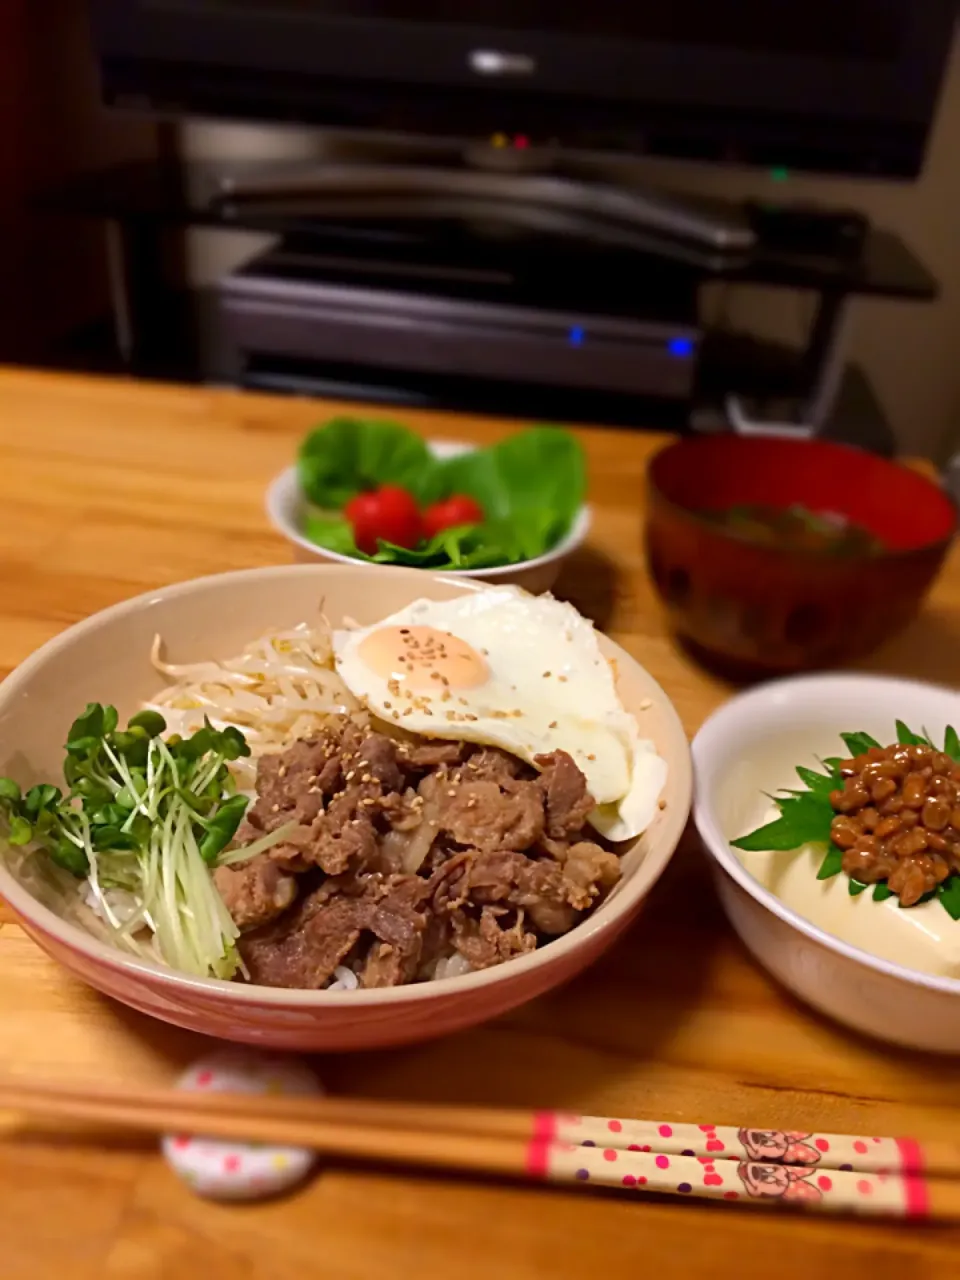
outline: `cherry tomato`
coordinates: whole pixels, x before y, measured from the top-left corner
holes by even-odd
[[[358,494],[344,507],[345,515],[352,525],[355,541],[359,549],[369,555],[376,553],[378,539],[409,549],[417,546],[423,535],[421,519],[415,500],[409,492],[396,486],[385,486],[375,491]]]
[[[457,494],[432,505],[424,512],[423,519],[424,534],[428,539],[446,529],[462,525],[481,523],[484,519],[484,511],[475,500],[467,495]]]

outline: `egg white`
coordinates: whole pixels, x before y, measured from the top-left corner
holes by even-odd
[[[444,602],[420,599],[372,627],[332,633],[336,668],[350,691],[379,717],[426,737],[464,740],[501,747],[533,765],[535,756],[560,749],[569,753],[584,774],[598,807],[589,821],[612,841],[636,837],[654,817],[667,769],[651,742],[641,739],[636,720],[625,711],[617,695],[613,670],[600,652],[595,628],[571,606],[547,596],[534,597],[512,586],[472,593]],[[397,695],[397,684],[370,668],[359,651],[366,637],[382,628],[428,626],[460,638],[482,656],[489,669],[486,681],[468,689],[432,689],[427,693]]]

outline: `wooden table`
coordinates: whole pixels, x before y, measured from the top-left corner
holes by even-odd
[[[0,1276],[5,1280],[190,1280],[297,1280],[316,1275],[329,1280],[517,1280],[528,1277],[713,1276],[804,1278],[812,1274],[881,1280],[955,1274],[960,1230],[828,1221],[706,1206],[330,1168],[301,1193],[283,1202],[239,1209],[203,1203],[177,1183],[154,1153],[135,1147],[95,1150],[0,1142]],[[751,962],[722,919],[694,841],[689,838],[634,930],[608,958],[569,987],[492,1025],[436,1043],[390,1053],[325,1059],[319,1066],[332,1089],[370,1095],[553,1107],[589,1112],[858,1132],[959,1133],[959,1066],[860,1040],[795,1003]],[[261,508],[265,483],[290,460],[299,435],[333,408],[316,402],[11,372],[0,374],[0,668],[10,668],[63,627],[111,603],[163,583],[226,569],[286,561],[287,547],[269,530]],[[206,1047],[200,1039],[127,1011],[79,985],[45,959],[0,904],[0,1065],[47,1075],[165,1081]],[[563,589],[651,669],[673,698],[690,734],[729,691],[695,667],[671,642],[643,570],[640,549],[644,465],[662,438],[596,428],[582,433],[590,461],[596,528]],[[952,681],[960,660],[960,553],[955,553],[920,622],[870,663],[874,667]],[[492,442],[516,424],[411,412],[403,418],[428,434]]]

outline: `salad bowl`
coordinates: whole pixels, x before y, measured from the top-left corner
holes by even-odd
[[[291,546],[294,560],[299,563],[362,565],[367,563],[353,555],[319,543],[308,535],[307,526],[310,503],[302,483],[300,468],[294,465],[281,472],[269,485],[265,498],[265,509],[270,522]],[[539,555],[504,565],[470,568],[444,568],[444,573],[493,585],[512,584],[536,594],[550,590],[555,584],[566,561],[586,541],[591,525],[591,510],[586,504],[579,504],[573,514],[568,531],[557,543]],[[462,442],[436,439],[426,443],[433,458],[443,461],[476,453],[474,446]]]

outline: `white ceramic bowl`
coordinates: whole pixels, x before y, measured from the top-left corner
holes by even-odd
[[[838,733],[864,730],[885,743],[892,740],[895,719],[927,731],[940,743],[948,723],[960,727],[960,692],[919,682],[864,675],[818,675],[772,682],[731,699],[703,725],[693,744],[695,779],[694,817],[701,836],[714,861],[718,893],[732,925],[758,961],[795,994],[823,1012],[861,1032],[913,1048],[960,1054],[960,979],[928,975],[874,955],[825,931],[789,908],[748,872],[728,842],[766,820],[763,794],[798,785],[794,766],[838,753]],[[863,894],[863,908],[882,911]]]
[[[621,847],[622,879],[602,904],[571,931],[535,951],[498,966],[457,977],[393,988],[342,992],[278,989],[191,977],[115,950],[65,918],[64,895],[56,885],[18,880],[0,857],[0,893],[41,948],[82,980],[137,1010],[210,1036],[297,1051],[375,1048],[435,1037],[493,1018],[567,981],[596,959],[633,921],[673,853],[689,814],[691,770],[687,740],[675,709],[655,681],[629,654],[601,635],[600,650],[616,664],[619,696],[669,764],[662,807],[642,836]],[[160,682],[148,656],[154,635],[161,634],[171,662],[230,656],[267,629],[292,626],[316,616],[321,606],[334,626],[348,616],[366,626],[422,597],[445,601],[479,589],[478,584],[416,570],[351,564],[347,566],[283,566],[228,573],[166,587],[124,602],[88,618],[45,644],[0,684],[0,775],[15,776],[22,785],[61,777],[64,733],[75,713],[89,701],[113,702],[124,719],[155,692]]]
[[[503,567],[441,571],[459,578],[470,578],[488,584],[514,584],[534,594],[550,590],[555,583],[566,558],[585,541],[591,525],[591,509],[584,504],[580,509],[567,536],[550,551],[539,557]],[[296,466],[291,466],[275,478],[267,490],[265,505],[268,517],[273,525],[293,545],[295,561],[306,563],[337,563],[363,566],[366,562],[320,547],[307,538],[302,531],[307,503],[300,485]],[[434,440],[427,443],[436,457],[446,458],[472,451],[472,446],[458,442]]]

